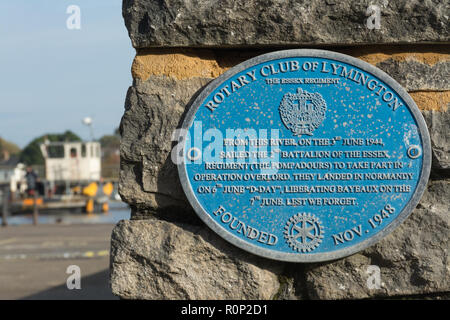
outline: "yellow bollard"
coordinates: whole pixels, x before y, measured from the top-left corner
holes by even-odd
[[[109,210],[109,206],[108,202],[104,202],[102,205],[102,211],[103,213],[108,214]]]
[[[112,193],[114,191],[114,187],[112,183],[110,182],[109,182],[105,184],[102,188],[104,194],[109,197]]]
[[[93,213],[94,211],[94,200],[91,198],[87,200],[85,209],[87,214],[89,215]]]
[[[82,193],[87,196],[92,197],[96,195],[98,190],[98,184],[96,182],[92,182],[87,186],[83,188]]]

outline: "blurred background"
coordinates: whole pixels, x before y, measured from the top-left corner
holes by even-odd
[[[134,54],[121,14],[121,0],[75,0],[71,1],[51,0],[28,1],[17,0],[0,3],[0,210],[0,299],[114,299],[109,288],[109,255],[111,230],[120,219],[129,219],[129,208],[121,201],[117,191],[119,168],[119,152],[120,136],[118,131],[127,89],[132,82],[130,68]]]

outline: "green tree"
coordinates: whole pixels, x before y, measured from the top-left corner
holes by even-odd
[[[67,131],[61,134],[46,134],[37,138],[32,141],[24,148],[20,154],[19,161],[28,165],[44,165],[44,159],[41,152],[40,148],[40,144],[41,144],[47,139],[51,142],[62,142],[66,141],[70,142],[75,141],[81,141],[81,138],[77,135],[70,131]]]
[[[117,128],[112,135],[105,135],[100,138],[99,141],[101,143],[102,151],[102,176],[109,179],[117,179],[119,175],[120,160],[119,156],[120,140],[119,130]]]
[[[14,155],[20,153],[20,148],[16,145],[13,143],[3,139],[0,136],[0,153],[4,151],[3,150],[7,151],[11,154],[9,155]]]
[[[119,128],[115,128],[113,135],[105,135],[100,138],[99,141],[101,145],[102,149],[106,156],[107,156],[111,153],[113,153],[120,148],[120,137]]]
[[[101,143],[102,148],[116,148],[118,149],[120,145],[120,139],[118,136],[114,135],[104,135],[99,139],[100,145]]]

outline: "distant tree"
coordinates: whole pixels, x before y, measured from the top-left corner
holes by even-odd
[[[20,153],[20,149],[17,145],[13,143],[3,139],[0,136],[0,153],[4,152],[3,151],[3,150],[8,151],[10,155],[15,155],[19,153]]]
[[[116,129],[113,135],[106,135],[102,136],[99,140],[102,150],[102,176],[109,179],[113,178],[117,180],[119,173],[119,167],[120,161],[119,154],[120,142],[120,138],[119,129]]]
[[[114,135],[103,135],[99,140],[100,143],[102,147],[102,149],[118,149],[120,145],[120,139],[118,136]]]
[[[70,131],[67,131],[61,134],[49,134],[43,135],[37,138],[32,141],[24,148],[20,154],[19,161],[28,165],[44,165],[44,159],[41,152],[40,148],[40,144],[41,144],[47,139],[51,142],[62,142],[69,141],[67,142],[77,141],[81,141],[81,138],[77,135]]]

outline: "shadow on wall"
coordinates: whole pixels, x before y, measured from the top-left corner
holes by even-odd
[[[61,285],[21,298],[21,300],[116,300],[120,299],[112,294],[109,282],[109,269],[102,270],[103,271],[81,278],[81,289],[68,290],[65,283]]]

